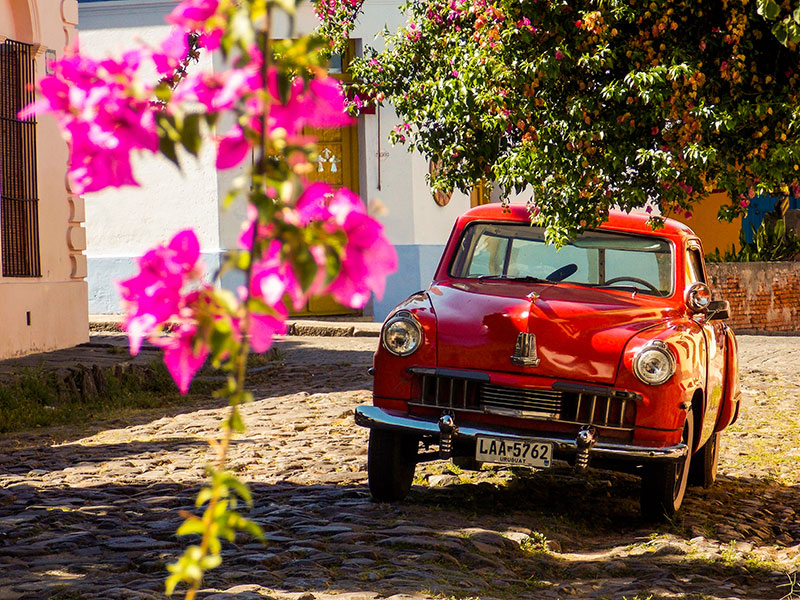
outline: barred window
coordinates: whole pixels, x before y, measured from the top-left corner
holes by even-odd
[[[17,115],[22,108],[34,100],[33,89],[35,66],[31,45],[8,40],[0,44],[0,254],[2,258],[2,277],[37,277],[41,276],[39,248],[38,201],[36,161],[36,122],[34,116],[22,121]]]

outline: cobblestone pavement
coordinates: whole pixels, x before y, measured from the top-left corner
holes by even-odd
[[[500,468],[471,474],[438,462],[420,466],[409,498],[397,506],[371,503],[366,486],[366,431],[352,424],[353,406],[369,402],[371,381],[366,373],[376,338],[289,338],[280,344],[286,365],[258,375],[255,402],[244,408],[248,434],[235,444],[231,466],[250,485],[257,504],[248,514],[266,530],[266,545],[243,537],[225,547],[223,567],[209,573],[203,598],[249,600],[271,597],[280,600],[474,598],[692,598],[797,598],[800,588],[788,585],[800,566],[800,480],[796,475],[800,338],[767,338],[741,337],[742,375],[746,406],[740,420],[724,438],[720,482],[710,490],[691,489],[677,521],[655,528],[639,520],[636,478],[600,472],[577,478],[567,470],[530,474]],[[171,416],[145,411],[124,422],[91,423],[82,428],[37,431],[0,437],[0,599],[161,599],[166,567],[193,540],[175,536],[180,510],[190,510],[203,477],[202,465],[212,458],[205,440],[216,432],[225,408],[211,400]]]

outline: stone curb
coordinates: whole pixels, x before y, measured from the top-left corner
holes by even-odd
[[[371,322],[337,321],[326,321],[295,319],[287,320],[288,328],[288,335],[295,336],[342,337],[379,337],[382,323]],[[101,316],[89,316],[89,322],[90,332],[95,335],[104,332],[122,332],[122,317],[118,315],[103,315]]]

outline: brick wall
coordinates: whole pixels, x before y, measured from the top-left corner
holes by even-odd
[[[707,269],[714,298],[728,300],[731,307],[731,317],[727,323],[738,333],[800,333],[800,262],[751,262],[749,263],[707,263]]]

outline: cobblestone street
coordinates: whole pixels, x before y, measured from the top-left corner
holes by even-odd
[[[367,374],[377,337],[290,337],[279,343],[283,362],[256,375],[255,402],[243,408],[248,433],[235,443],[230,466],[252,489],[256,506],[245,513],[265,528],[266,545],[243,536],[225,547],[223,566],[208,573],[202,599],[348,600],[450,598],[658,598],[711,599],[800,597],[800,584],[790,586],[800,567],[800,484],[796,431],[800,425],[800,337],[739,337],[744,408],[740,419],[723,438],[719,482],[712,490],[691,489],[675,522],[656,527],[644,523],[638,515],[638,479],[597,471],[580,478],[565,468],[532,474],[501,468],[474,473],[457,471],[442,461],[419,466],[412,492],[404,503],[393,505],[371,503],[366,485],[367,431],[353,425],[352,408],[370,401],[371,378]],[[226,407],[212,399],[201,405],[174,410],[174,414],[141,412],[124,421],[89,423],[81,428],[42,430],[0,437],[0,599],[162,599],[166,568],[193,539],[176,537],[180,510],[192,510],[205,465],[213,457],[206,440],[217,432]]]

